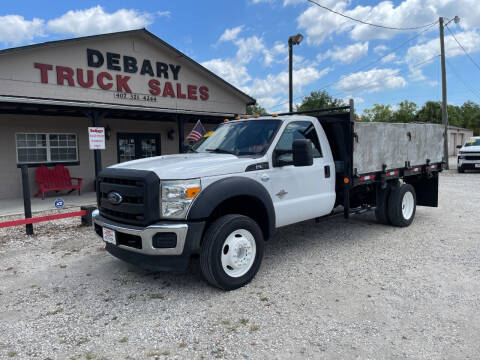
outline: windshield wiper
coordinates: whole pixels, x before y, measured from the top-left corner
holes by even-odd
[[[219,148],[215,148],[217,149],[204,149],[207,151],[211,152],[227,154],[231,154],[236,156],[238,154],[235,152]]]

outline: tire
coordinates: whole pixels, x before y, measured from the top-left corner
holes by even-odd
[[[458,174],[459,173],[464,173],[465,171],[462,166],[461,166],[457,167]]]
[[[200,257],[200,264],[202,273],[207,282],[216,287],[226,290],[233,290],[242,287],[251,281],[259,270],[263,257],[265,244],[262,232],[258,224],[250,218],[242,215],[234,214],[222,216],[211,224],[206,233],[203,240]]]
[[[379,189],[377,193],[376,205],[375,214],[376,218],[379,223],[387,225],[391,223],[388,216],[388,200],[387,202],[390,192],[390,186],[388,186],[384,189]]]
[[[416,208],[416,197],[415,190],[412,185],[408,184],[403,184],[401,187],[392,187],[388,201],[388,216],[392,224],[399,227],[406,227],[410,225],[413,221],[415,216]]]

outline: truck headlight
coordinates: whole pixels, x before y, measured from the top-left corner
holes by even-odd
[[[193,200],[201,192],[201,183],[199,179],[194,179],[190,180],[185,180],[165,181],[161,183],[161,214],[162,218],[180,219],[184,219]]]

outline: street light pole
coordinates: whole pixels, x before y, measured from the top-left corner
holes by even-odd
[[[293,45],[299,45],[303,39],[303,35],[299,33],[299,34],[292,36],[290,36],[288,40],[289,52],[289,112],[293,112]]]
[[[444,18],[439,16],[440,36],[441,64],[442,80],[442,122],[444,126],[444,161],[446,162],[445,167],[448,171],[449,167],[448,141],[448,122],[447,99],[446,71],[445,62],[445,57],[444,34]]]

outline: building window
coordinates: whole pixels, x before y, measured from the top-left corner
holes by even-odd
[[[16,136],[17,162],[20,164],[45,163],[78,162],[78,157],[77,136],[74,134],[47,134],[43,133],[39,134],[23,133],[18,133]]]

